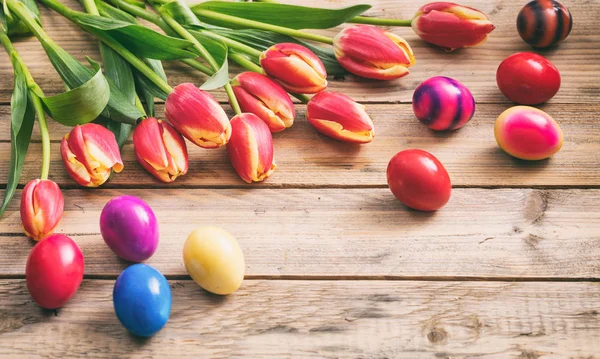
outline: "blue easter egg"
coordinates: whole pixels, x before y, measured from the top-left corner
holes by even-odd
[[[135,264],[125,269],[119,276],[116,281],[113,292],[113,302],[116,315],[123,326],[137,336],[150,337],[162,329],[169,319],[172,303],[172,296],[169,284],[164,276],[151,266],[144,264]]]

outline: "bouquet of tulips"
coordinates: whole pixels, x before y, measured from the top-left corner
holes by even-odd
[[[450,3],[431,3],[423,6],[411,20],[383,19],[360,16],[371,6],[360,5],[338,9],[322,9],[267,2],[241,2],[207,1],[190,7],[180,0],[149,0],[148,4],[126,0],[81,0],[86,12],[69,8],[56,0],[37,0],[99,39],[103,66],[89,58],[89,67],[74,59],[44,32],[36,5],[32,0],[5,0],[0,40],[11,57],[15,75],[15,91],[12,102],[12,143],[11,174],[2,210],[6,208],[17,186],[35,116],[40,124],[43,142],[43,164],[40,179],[29,182],[23,191],[21,212],[25,233],[38,240],[51,233],[62,216],[63,199],[58,185],[48,179],[49,155],[49,137],[44,114],[63,124],[75,127],[61,140],[60,152],[67,172],[79,185],[95,188],[105,183],[113,172],[123,171],[120,149],[132,132],[136,158],[143,167],[160,181],[173,182],[188,171],[187,141],[206,149],[225,147],[233,168],[246,183],[259,182],[269,177],[275,169],[272,134],[293,126],[296,115],[292,97],[308,104],[305,118],[318,132],[337,140],[360,144],[371,142],[374,137],[374,124],[364,107],[344,94],[326,91],[328,75],[354,75],[377,80],[392,80],[406,76],[416,59],[411,46],[400,36],[375,26],[410,26],[424,40],[449,51],[482,43],[494,27],[484,14],[474,9]],[[14,34],[23,35],[32,34],[39,40],[68,91],[52,97],[45,97],[9,40]],[[207,76],[204,84],[185,83],[170,87],[160,61],[180,61]],[[235,115],[231,120],[209,91],[224,87]],[[345,23],[354,23],[331,38],[305,30],[331,28]],[[154,98],[165,100],[165,120],[157,119],[154,114]],[[228,65],[231,61],[248,70],[230,79]],[[137,17],[156,24],[164,35],[139,24]]]

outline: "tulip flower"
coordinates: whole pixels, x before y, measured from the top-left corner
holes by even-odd
[[[261,54],[260,59],[260,63],[266,74],[281,84],[284,89],[291,93],[306,94],[314,94],[324,90],[327,86],[327,75],[325,67],[319,58],[311,51],[306,47],[293,43],[279,43],[271,47]]]
[[[200,89],[191,83],[186,83],[176,86],[167,98],[165,105],[165,116],[176,130],[193,143],[200,147],[209,149],[216,148],[223,146],[229,141],[231,134],[231,128],[228,116],[214,97],[209,93]]]
[[[293,125],[295,114],[294,105],[286,91],[277,83],[262,74],[251,72],[245,72],[233,78],[232,87],[239,104],[242,111],[252,113],[256,115],[264,121],[272,132],[279,132]]]
[[[341,141],[355,143],[366,143],[371,142],[374,137],[374,125],[371,119],[365,110],[364,106],[354,101],[349,97],[343,94],[335,92],[323,92],[314,96],[308,103],[306,117],[313,127],[323,134]]]
[[[28,182],[22,192],[20,211],[22,225],[26,235],[34,240],[38,241],[50,235],[56,228],[62,216],[64,207],[64,199],[61,191],[59,187],[55,182],[48,180],[35,179]]]
[[[91,123],[73,127],[70,133],[66,134],[62,140],[60,149],[63,162],[69,175],[79,184],[86,187],[97,187],[105,183],[108,179],[111,173],[111,169],[118,173],[124,168],[116,138],[112,132],[100,125]]]
[[[241,178],[248,183],[257,182],[262,181],[270,176],[276,167],[273,158],[273,144],[271,132],[266,124],[256,115],[249,113],[243,113],[235,116],[231,121],[232,129],[232,134],[231,139],[227,145],[227,150],[228,156],[234,168]]]
[[[353,74],[367,78],[381,80],[388,80],[400,78],[409,74],[408,68],[416,63],[412,49],[403,38],[374,26],[368,25],[356,25],[347,28],[340,32],[334,39],[334,53],[340,65]]]
[[[188,154],[186,144],[184,138],[167,122],[153,118],[147,118],[140,123],[136,128],[133,135],[133,140],[136,157],[139,163],[150,173],[160,180],[166,183],[173,182],[178,177],[187,173],[188,169]]]
[[[449,51],[460,48],[475,46],[483,42],[487,39],[489,33],[495,29],[495,26],[491,23],[486,15],[475,9],[448,2],[434,2],[422,6],[418,11],[412,21],[412,27],[416,34],[425,41],[443,48]]]

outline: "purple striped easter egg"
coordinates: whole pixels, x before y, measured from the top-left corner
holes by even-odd
[[[475,111],[475,101],[471,93],[468,88],[456,80],[446,77],[439,76],[427,79],[417,87],[413,95],[413,110],[417,118],[424,124],[433,130],[442,131],[459,129],[465,125],[472,117]]]

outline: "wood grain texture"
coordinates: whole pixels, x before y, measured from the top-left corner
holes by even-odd
[[[66,211],[58,231],[71,236],[82,248],[86,262],[86,274],[95,276],[116,275],[128,265],[116,257],[103,242],[98,223],[102,207],[112,197],[123,193],[142,197],[155,210],[161,232],[159,248],[149,263],[168,275],[187,275],[182,260],[182,248],[187,235],[200,225],[217,225],[229,231],[238,239],[245,255],[248,276],[257,277],[327,277],[405,278],[409,277],[548,278],[600,278],[600,234],[600,190],[456,189],[448,206],[434,214],[411,211],[399,203],[387,189],[259,190],[186,190],[184,196],[180,190],[70,190],[64,192]],[[17,198],[0,221],[0,275],[23,276],[27,256],[34,243],[21,235]]]
[[[41,310],[31,301],[23,280],[2,280],[0,298],[0,355],[19,357],[117,357],[306,358],[551,358],[597,358],[600,348],[597,338],[600,286],[596,283],[415,282],[351,281],[245,281],[240,291],[228,297],[218,297],[206,294],[192,281],[172,281],[173,305],[171,317],[166,327],[153,338],[146,340],[131,337],[119,323],[113,311],[112,298],[113,280],[84,280],[81,289],[66,307],[55,312]]]
[[[115,175],[105,186],[115,188],[124,187],[242,187],[246,188],[287,187],[335,187],[354,186],[387,187],[386,170],[388,162],[395,153],[408,148],[419,148],[429,151],[439,158],[449,172],[454,186],[561,186],[591,187],[600,185],[600,125],[596,115],[600,110],[600,105],[587,105],[584,112],[579,105],[549,105],[542,107],[559,122],[565,134],[565,142],[561,151],[549,160],[533,162],[516,160],[500,150],[493,136],[493,125],[497,116],[508,107],[498,104],[480,104],[473,120],[462,129],[448,133],[433,132],[415,120],[411,105],[371,105],[367,107],[375,123],[376,137],[372,143],[360,146],[342,143],[318,134],[304,118],[305,106],[298,106],[298,119],[293,127],[275,135],[275,159],[278,167],[268,180],[260,184],[246,185],[236,174],[228,161],[225,149],[205,150],[188,143],[190,155],[190,169],[187,175],[179,178],[175,183],[165,185],[156,180],[138,164],[131,143],[127,144],[122,151],[125,167],[123,172]],[[52,178],[63,186],[77,186],[68,176],[60,159],[59,141],[69,129],[52,122]],[[0,183],[7,183],[11,147],[8,141],[9,112],[7,107],[0,105]],[[33,143],[26,161],[21,183],[38,176],[41,166],[41,143]],[[40,140],[37,129],[34,139]]]
[[[461,4],[473,6],[486,13],[497,27],[487,42],[480,46],[448,54],[420,40],[410,28],[393,28],[394,32],[404,37],[414,49],[418,63],[412,68],[409,76],[395,81],[383,82],[360,79],[348,75],[344,80],[331,80],[330,90],[341,91],[362,102],[410,102],[414,88],[427,78],[441,74],[457,79],[469,87],[478,102],[508,102],[496,88],[495,73],[498,66],[503,59],[515,52],[533,50],[518,37],[516,26],[517,15],[524,2],[496,0],[489,1],[463,0]],[[596,46],[596,19],[600,17],[600,4],[594,1],[574,0],[567,3],[574,19],[573,31],[567,40],[557,48],[543,51],[543,55],[548,57],[561,71],[563,82],[561,89],[551,103],[595,103],[600,91],[596,82],[597,77],[589,74],[598,72],[597,64],[600,59],[600,47]],[[96,41],[56,14],[42,7],[42,17],[45,29],[64,48],[85,63],[85,55],[100,60]],[[63,91],[62,84],[35,39],[24,39],[17,44],[17,48],[23,55],[34,76],[44,90],[51,94]],[[371,1],[352,0],[344,1],[343,6],[366,2],[373,5],[368,15],[392,18],[411,18],[424,1],[418,0],[397,1],[393,0],[377,0]],[[176,62],[166,64],[170,84],[193,82],[199,84],[203,81],[203,76]],[[7,103],[12,91],[12,70],[4,52],[0,56],[0,102]],[[306,0],[294,0],[287,2],[310,6],[339,7],[340,1]],[[75,0],[67,0],[66,4],[74,8],[81,8]],[[223,102],[226,98],[223,92],[217,92],[218,98]],[[338,29],[323,32],[334,37]]]

